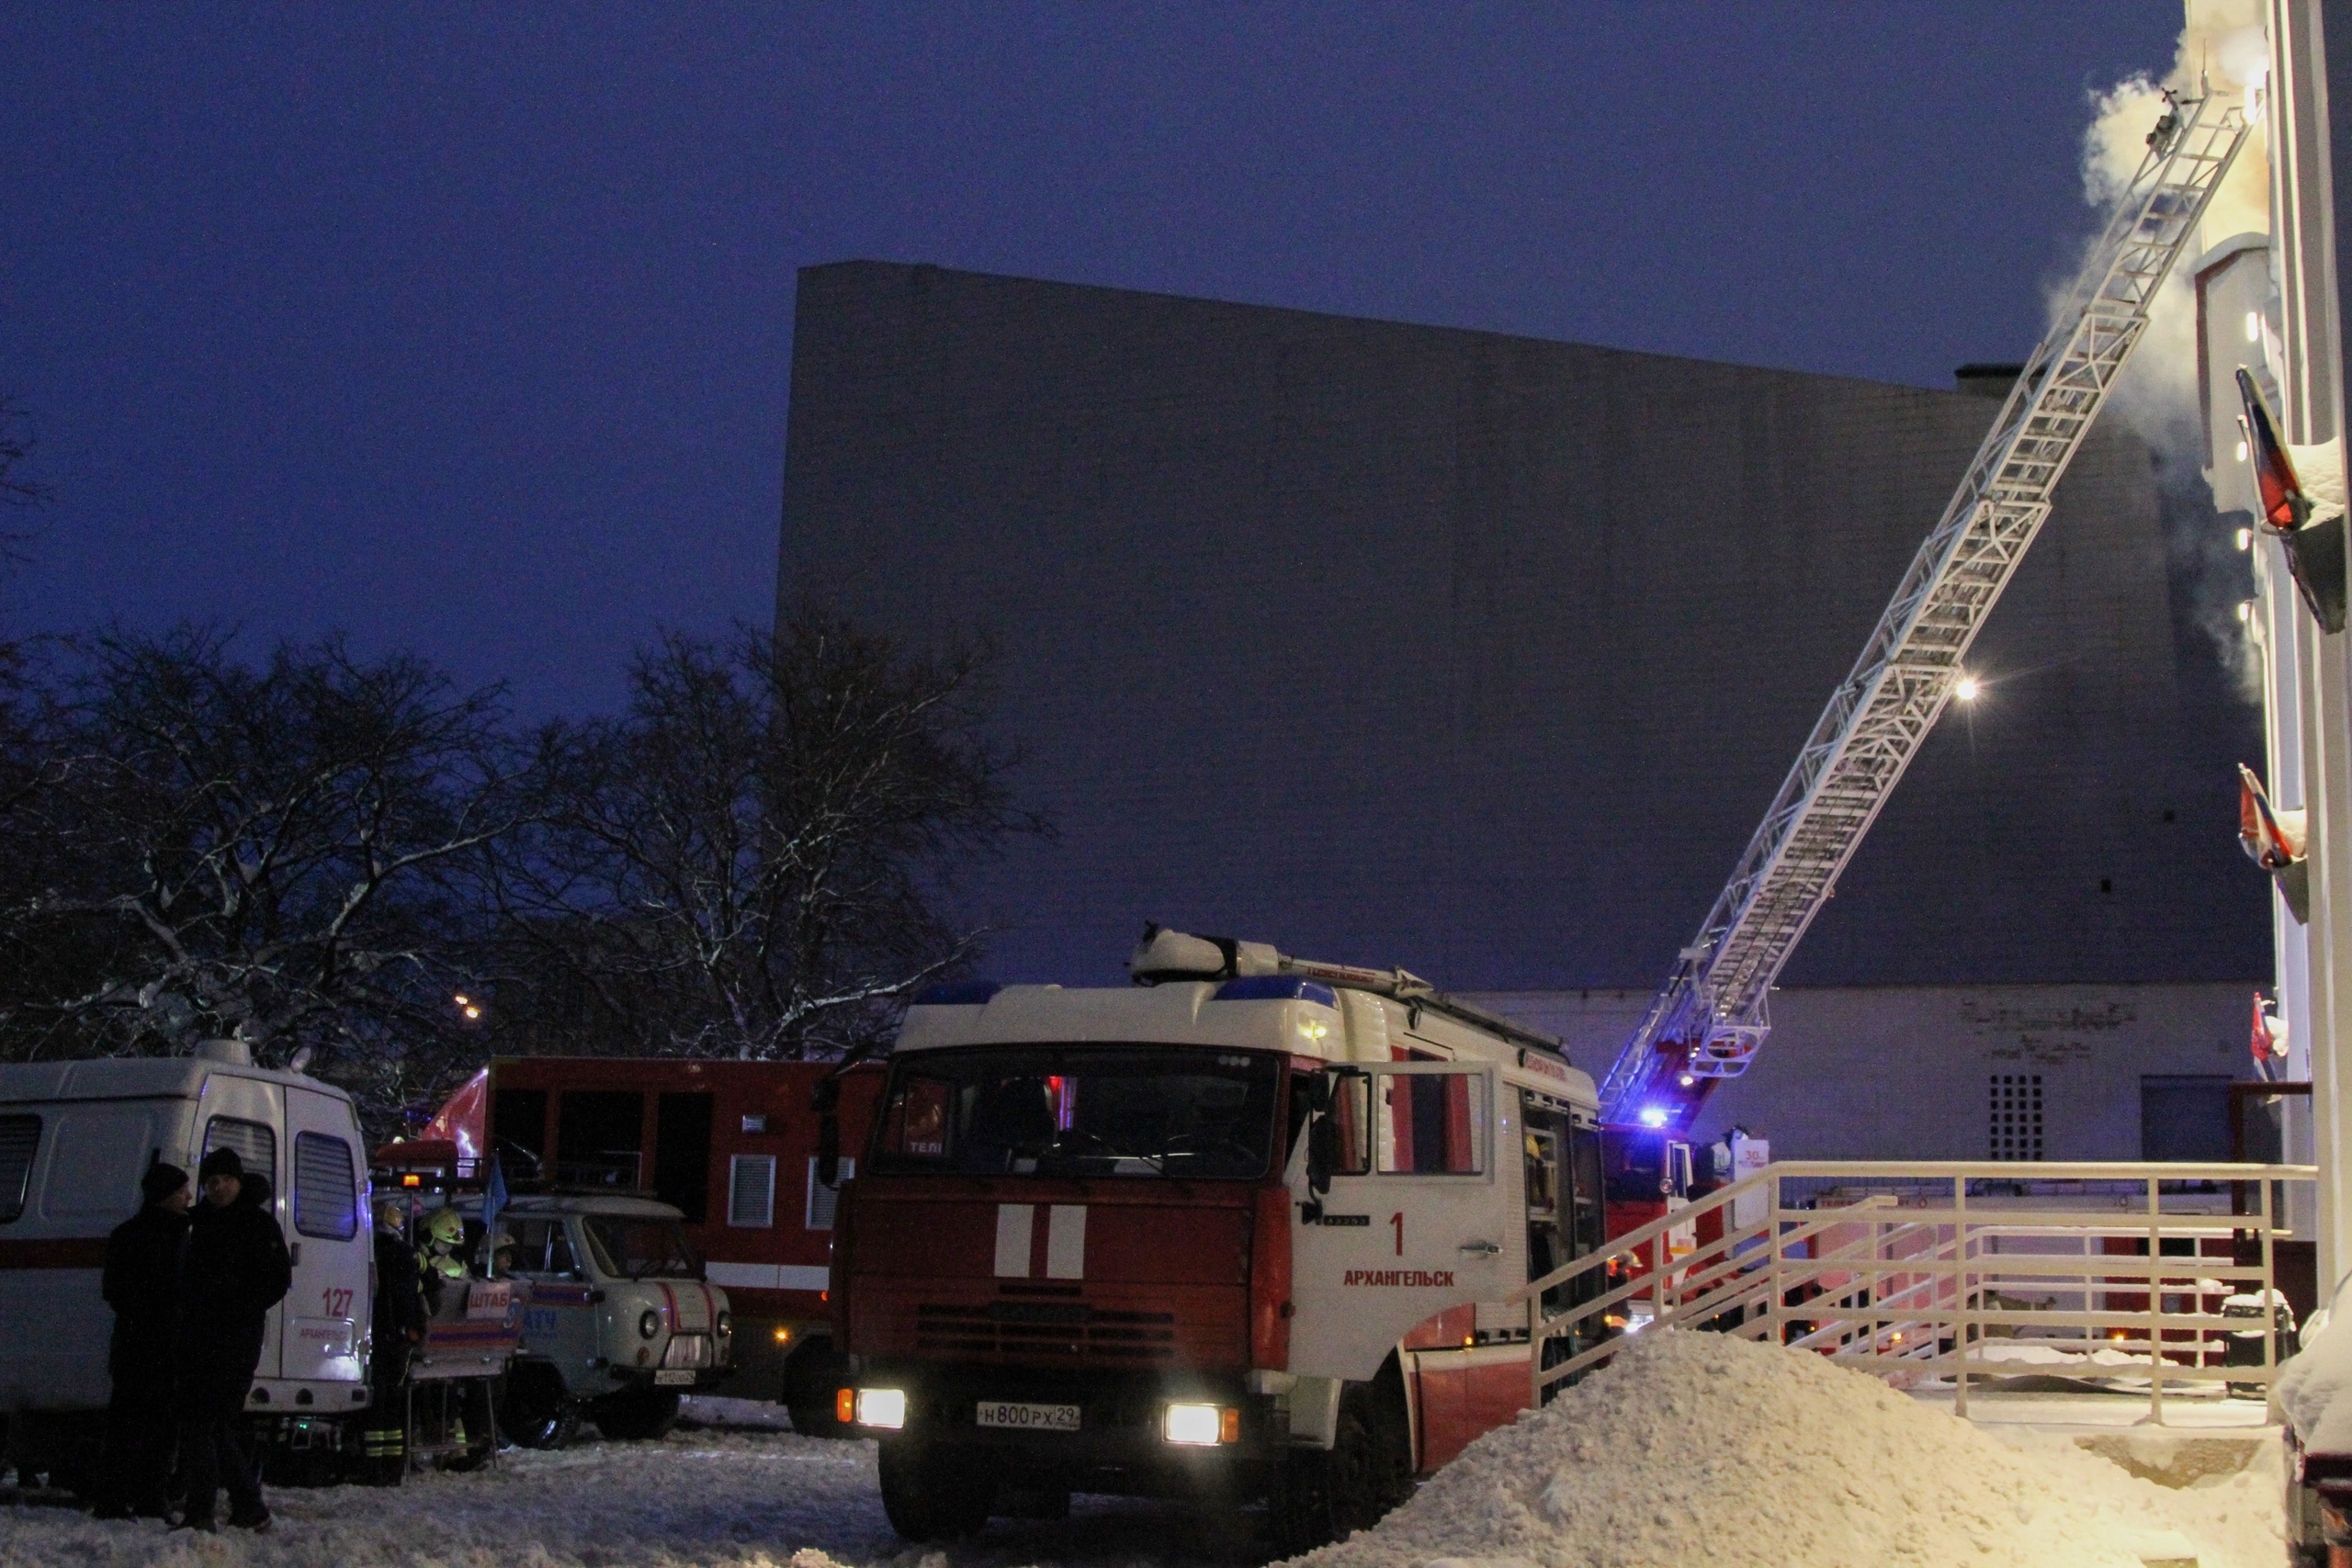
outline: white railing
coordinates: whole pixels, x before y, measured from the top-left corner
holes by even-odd
[[[1972,1381],[2040,1372],[2146,1386],[2154,1416],[2161,1422],[2166,1386],[2223,1383],[2267,1388],[2276,1376],[2278,1310],[2275,1267],[2281,1184],[2315,1179],[2314,1167],[2197,1164],[1781,1162],[1623,1236],[1513,1293],[1529,1312],[1531,1403],[1608,1359],[1623,1332],[1703,1327],[1813,1351],[1909,1385],[1948,1382],[1964,1416]],[[2258,1336],[2259,1364],[2225,1364],[2233,1335]],[[2235,1296],[2246,1315],[2224,1315],[2224,1300]]]

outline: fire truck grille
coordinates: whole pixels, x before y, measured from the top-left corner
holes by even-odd
[[[925,1303],[917,1307],[917,1349],[944,1354],[971,1356],[1057,1357],[1154,1362],[1173,1358],[1176,1347],[1176,1320],[1174,1313],[1123,1311],[1093,1307],[1082,1303],[999,1302],[969,1305]]]

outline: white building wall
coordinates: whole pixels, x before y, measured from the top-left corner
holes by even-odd
[[[1695,1129],[1700,1142],[1713,1141],[1735,1122],[1770,1141],[1774,1158],[1907,1160],[1989,1158],[1988,1082],[1996,1074],[2041,1076],[2045,1159],[2131,1160],[2141,1158],[2141,1087],[2145,1075],[2249,1078],[2250,985],[2211,984],[1905,987],[1789,989],[1774,993],[1772,1036],[1751,1072],[1719,1088]],[[1650,999],[1646,991],[1486,992],[1467,998],[1566,1039],[1576,1065],[1600,1076]]]
[[[2298,605],[2269,638],[2273,687],[2293,684],[2311,864],[2311,920],[2303,934],[2308,964],[2309,1027],[2301,1032],[2313,1085],[2312,1155],[2319,1167],[2318,1269],[2323,1286],[2341,1277],[2352,1257],[2352,1205],[2343,1190],[2352,1121],[2347,1105],[2346,1050],[2352,1040],[2352,745],[2347,745],[2347,676],[2344,637],[2324,635]],[[2268,16],[2271,52],[2267,125],[2272,178],[2271,265],[2279,291],[2278,355],[2270,365],[2281,389],[2281,414],[2290,442],[2312,446],[2341,435],[2343,385],[2332,165],[2336,142],[2329,110],[2329,51],[2317,0],[2272,0]],[[2281,981],[2293,979],[2292,953],[2282,954]]]

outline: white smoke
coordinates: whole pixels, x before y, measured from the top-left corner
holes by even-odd
[[[2207,92],[2259,102],[2267,87],[2268,47],[2261,22],[2262,0],[2189,0],[2173,68],[2160,80],[2139,74],[2091,97],[2093,118],[2085,138],[2082,173],[2086,200],[2105,217],[2111,214],[2148,154],[2147,136],[2164,112],[2165,89],[2185,99]],[[2198,403],[2193,279],[2200,250],[2244,232],[2268,232],[2268,181],[2266,123],[2257,123],[2208,209],[2199,238],[2172,272],[2151,311],[2151,326],[2115,390],[2115,410],[2154,441],[2173,423],[2186,417],[2194,440]]]
[[[2259,696],[2259,658],[2234,610],[2247,591],[2245,558],[2229,547],[2203,468],[2205,443],[2199,390],[2194,279],[2202,252],[2235,235],[2270,231],[2266,116],[2259,118],[2210,206],[2200,230],[2153,302],[2148,328],[2109,398],[2109,409],[2147,442],[2160,464],[2160,480],[2176,499],[2176,511],[2191,513],[2174,551],[2195,565],[2199,618],[2250,700]],[[2269,53],[2260,0],[2189,0],[2171,69],[2160,78],[2139,74],[2091,96],[2092,119],[2083,145],[2082,174],[2086,199],[2104,220],[2110,216],[2149,153],[2147,137],[2165,109],[2165,91],[2185,99],[2207,93],[2245,102],[2260,117],[2267,93]],[[2052,298],[2052,315],[2064,301]]]

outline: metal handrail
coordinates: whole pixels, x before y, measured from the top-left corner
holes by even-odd
[[[2275,1183],[2316,1180],[2316,1167],[2238,1163],[1784,1161],[1624,1235],[1512,1292],[1506,1300],[1527,1308],[1531,1404],[1541,1404],[1549,1390],[1606,1361],[1620,1346],[1600,1334],[1553,1367],[1544,1367],[1545,1346],[1646,1301],[1650,1331],[1708,1325],[1908,1379],[1950,1376],[1959,1414],[1967,1415],[1969,1382],[2007,1364],[1984,1353],[2004,1330],[2065,1334],[2048,1344],[2117,1350],[2143,1360],[2153,1414],[2161,1422],[2165,1384],[2223,1382],[2267,1386],[2277,1377],[2275,1239],[2287,1233],[2271,1208]],[[2067,1207],[2009,1206],[2032,1200],[1971,1190],[1972,1184],[2058,1186],[2091,1181],[2139,1186],[2131,1205],[2095,1209],[2076,1195],[2045,1194]],[[2251,1187],[2258,1198],[2252,1213],[2215,1213],[2180,1207],[2185,1184]],[[2214,1337],[2259,1331],[2265,1349],[2261,1366],[2208,1366]],[[1854,1201],[1796,1209],[1783,1201],[1786,1184],[1826,1179],[1843,1183]],[[1544,1299],[1617,1266],[1629,1270],[1624,1280],[1552,1313]],[[2206,1300],[2221,1292],[2258,1295],[2261,1317],[2226,1317],[2206,1310]],[[1673,1235],[1715,1216],[1721,1234],[1676,1254]],[[2083,1251],[2001,1251],[2004,1241],[2045,1245],[2072,1239]],[[1761,1200],[1764,1215],[1741,1226],[1729,1223],[1743,1201]],[[2227,1237],[2231,1256],[2204,1256],[2201,1247]],[[2105,1362],[2085,1371],[2107,1379],[2125,1374]],[[2117,1242],[2142,1250],[2118,1253],[2090,1251]],[[2165,1243],[2184,1243],[2200,1251],[2166,1255]],[[1904,1196],[1867,1189],[1889,1184],[1908,1189]]]

